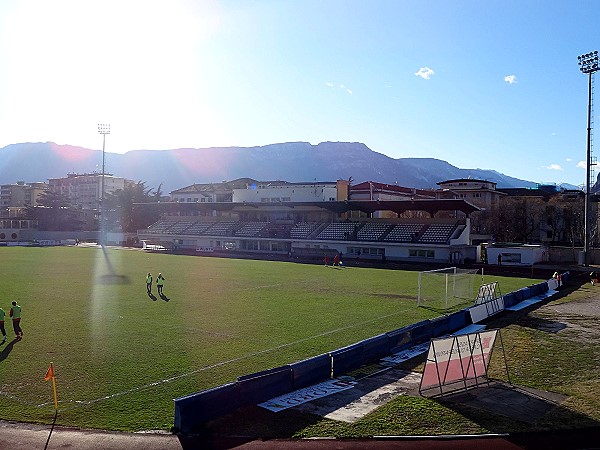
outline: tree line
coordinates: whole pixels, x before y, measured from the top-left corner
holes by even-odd
[[[473,233],[492,234],[497,242],[508,242],[531,243],[543,241],[551,244],[576,246],[583,244],[585,231],[584,198],[579,198],[567,201],[555,196],[548,199],[538,198],[511,197],[503,198],[494,208],[474,213],[471,221]],[[590,220],[589,233],[591,243],[596,241],[598,228],[596,220]],[[591,217],[596,217],[597,203],[592,203],[593,212],[589,212]]]

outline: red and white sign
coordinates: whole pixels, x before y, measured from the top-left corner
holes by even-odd
[[[488,370],[491,352],[494,345],[498,329],[451,337],[431,341],[421,383],[421,390],[444,386],[448,384],[475,378],[486,375]]]

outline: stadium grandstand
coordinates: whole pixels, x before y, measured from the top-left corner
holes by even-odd
[[[470,242],[470,214],[481,209],[462,198],[437,199],[435,191],[419,190],[371,182],[351,186],[350,181],[299,183],[291,183],[279,181],[261,182],[245,178],[224,184],[196,185],[170,193],[173,201],[156,204],[137,204],[136,207],[160,208],[161,218],[146,229],[138,230],[138,238],[149,248],[163,248],[186,252],[207,252],[221,254],[257,254],[304,258],[320,258],[338,253],[343,254],[344,259],[416,262],[459,263],[478,260],[478,247]],[[189,192],[202,192],[195,199]],[[225,198],[229,201],[217,201]]]

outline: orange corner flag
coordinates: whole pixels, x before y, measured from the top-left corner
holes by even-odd
[[[53,365],[51,362],[50,365],[48,369],[44,378],[45,381],[48,381],[55,377],[54,372]]]

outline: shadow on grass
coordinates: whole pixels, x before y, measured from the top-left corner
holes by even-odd
[[[19,341],[17,339],[13,339],[12,341],[8,343],[4,349],[0,352],[0,362],[5,360],[9,355],[12,351],[15,343]]]
[[[528,433],[540,431],[548,431],[573,430],[583,428],[600,428],[600,422],[588,416],[565,407],[561,403],[567,396],[550,392],[515,386],[510,386],[503,383],[492,383],[489,387],[484,386],[466,391],[461,391],[433,400],[454,411],[492,433]]]
[[[154,301],[158,300],[157,299],[157,297],[153,294],[150,292],[147,293],[148,297]]]
[[[115,273],[114,269],[109,257],[108,253],[103,244],[102,250],[107,268],[108,266],[109,273],[98,277],[99,284],[116,285],[131,284],[130,278],[124,275],[119,275]]]
[[[99,284],[110,285],[126,285],[131,284],[129,277],[124,275],[110,274],[106,274],[98,277]]]
[[[448,315],[453,313],[461,309],[467,308],[473,306],[473,300],[467,300],[469,301],[464,301],[460,303],[456,303],[448,306],[442,305],[437,306],[431,305],[419,305],[420,308],[428,310],[433,312],[439,315]]]
[[[521,317],[514,321],[513,323],[520,326],[539,330],[540,331],[551,333],[557,333],[567,327],[567,325],[561,322],[535,317],[526,316],[525,317]]]
[[[164,293],[160,293],[162,294],[159,294],[162,300],[166,301],[164,302],[168,302],[170,301],[170,297],[169,299]]]

